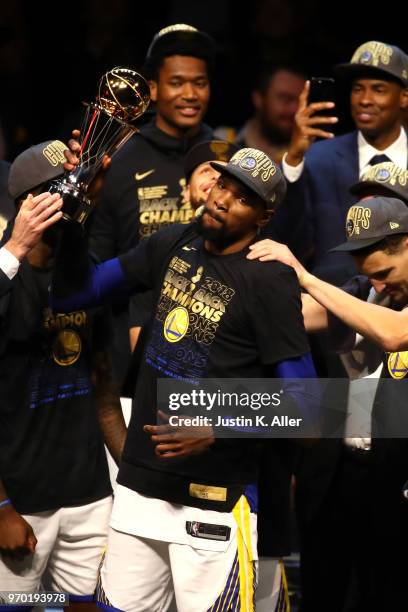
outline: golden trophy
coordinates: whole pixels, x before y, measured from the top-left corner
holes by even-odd
[[[84,103],[86,109],[82,119],[80,142],[81,147],[79,155],[80,159],[79,165],[71,172],[67,173],[61,178],[53,180],[49,186],[49,192],[60,194],[64,202],[62,210],[64,221],[73,221],[83,224],[94,207],[89,198],[89,187],[102,165],[105,156],[112,157],[117,150],[137,131],[136,123],[138,118],[146,111],[150,101],[150,90],[148,84],[142,76],[133,70],[122,67],[116,67],[103,75],[99,82],[97,95],[94,103]]]

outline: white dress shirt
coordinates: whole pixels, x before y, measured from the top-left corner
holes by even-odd
[[[20,263],[18,259],[3,246],[0,250],[0,268],[6,275],[11,281],[17,273],[20,265]]]
[[[408,168],[408,150],[407,135],[404,129],[401,127],[400,135],[389,147],[384,150],[380,151],[375,148],[368,143],[361,132],[359,130],[357,138],[359,166],[359,177],[369,168],[369,162],[374,155],[387,155],[391,162],[404,169]],[[296,166],[289,165],[286,161],[286,152],[282,160],[282,167],[284,175],[289,182],[294,182],[298,180],[303,172],[304,164],[304,160]]]

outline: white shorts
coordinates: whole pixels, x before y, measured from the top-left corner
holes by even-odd
[[[255,610],[255,591],[257,580],[256,528],[256,515],[251,513],[246,498],[242,496],[231,513],[200,510],[192,507],[182,506],[146,497],[118,487],[112,523],[114,527],[109,530],[108,544],[97,587],[98,606],[106,611],[141,612],[162,612],[169,610],[174,595],[178,612],[205,612],[209,610],[237,610],[248,612]],[[186,520],[230,526],[231,530],[229,541],[224,541],[199,538],[186,534]],[[273,601],[277,604],[267,610],[286,610],[282,596],[282,566],[278,560],[268,560],[269,573],[268,580],[272,577],[271,589],[264,594],[269,604]],[[132,514],[135,533],[124,532],[123,528]],[[155,524],[157,536],[152,535]]]
[[[1,590],[35,592],[39,590],[41,585],[47,591],[68,593],[73,601],[92,600],[97,579],[98,569],[106,543],[112,500],[110,496],[89,504],[73,507],[67,507],[55,510],[23,515],[25,519],[31,526],[37,539],[35,554],[26,556],[22,561],[11,560],[5,556],[0,556],[0,580]]]

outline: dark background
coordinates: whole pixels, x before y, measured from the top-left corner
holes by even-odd
[[[406,50],[406,11],[393,5],[359,4],[355,2],[343,2],[287,0],[172,0],[165,1],[91,0],[68,4],[52,4],[22,0],[3,0],[0,13],[0,118],[7,148],[0,155],[11,161],[26,146],[54,137],[67,139],[71,128],[78,124],[81,100],[92,100],[100,75],[114,66],[122,64],[139,70],[152,37],[160,28],[173,23],[188,23],[206,31],[215,38],[218,48],[218,59],[213,81],[212,99],[206,121],[214,127],[221,124],[239,126],[251,115],[250,89],[259,61],[294,61],[304,68],[307,75],[330,76],[332,64],[349,60],[356,47],[367,40],[378,40],[399,46]],[[340,132],[350,127],[347,109],[347,91],[339,93]]]

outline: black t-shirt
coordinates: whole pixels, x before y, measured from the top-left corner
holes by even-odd
[[[141,243],[137,249],[120,258],[128,284],[136,291],[152,284],[152,279],[157,279],[158,301],[149,328],[135,395],[134,407],[118,482],[143,493],[175,502],[222,510],[231,509],[244,486],[256,480],[256,456],[253,451],[253,443],[248,440],[220,440],[203,455],[165,463],[156,458],[153,445],[141,425],[156,422],[156,384],[158,378],[171,378],[192,382],[200,378],[260,378],[270,376],[271,368],[275,363],[307,353],[308,347],[302,318],[299,286],[294,270],[277,262],[265,263],[246,259],[247,249],[231,255],[216,256],[205,250],[202,239],[196,234],[193,225],[187,229],[180,227],[169,228]],[[228,486],[228,498],[224,504],[189,497],[190,482]]]
[[[25,262],[13,282],[12,292],[0,299],[0,322],[2,339],[0,351],[0,476],[15,507],[21,513],[39,512],[65,506],[89,503],[111,494],[111,489],[105,451],[94,404],[91,377],[93,353],[104,349],[107,331],[103,312],[78,311],[65,314],[54,314],[48,306],[48,289],[51,275],[49,271],[33,268]]]

